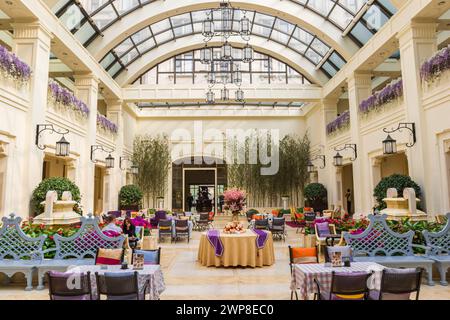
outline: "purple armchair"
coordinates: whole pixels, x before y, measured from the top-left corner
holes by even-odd
[[[155,213],[155,217],[150,220],[150,223],[152,227],[157,227],[159,223],[160,220],[166,220],[167,218],[167,212],[165,211],[156,211]]]

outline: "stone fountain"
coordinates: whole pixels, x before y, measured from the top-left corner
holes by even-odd
[[[72,210],[77,201],[73,201],[71,192],[67,191],[63,192],[61,200],[58,200],[58,195],[56,191],[48,191],[46,195],[46,200],[41,203],[45,208],[44,212],[33,219],[33,224],[56,225],[69,225],[79,223],[81,220],[81,216]]]
[[[389,220],[400,220],[404,218],[408,218],[412,221],[417,221],[428,220],[428,217],[426,213],[417,209],[417,204],[421,199],[416,198],[416,194],[414,188],[405,188],[403,192],[403,197],[398,197],[397,189],[393,188],[388,188],[386,198],[383,199],[387,206],[388,207],[380,211],[381,214],[387,214]]]

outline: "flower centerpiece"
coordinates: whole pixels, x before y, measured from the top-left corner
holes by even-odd
[[[238,222],[239,221],[233,221],[228,223],[227,223],[223,230],[224,233],[229,234],[234,234],[246,232],[245,231],[243,224]]]
[[[232,188],[227,190],[224,192],[224,201],[225,205],[223,209],[231,211],[233,216],[232,220],[237,222],[239,213],[244,210],[246,201],[246,195],[245,191],[240,190],[236,188]]]
[[[12,78],[15,81],[21,84],[28,82],[31,76],[31,68],[24,62],[18,58],[15,54],[10,52],[4,47],[0,45],[0,71],[3,76]]]

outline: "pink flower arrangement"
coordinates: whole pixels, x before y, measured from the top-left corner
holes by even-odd
[[[244,210],[245,206],[246,199],[246,195],[245,191],[240,190],[236,188],[232,188],[225,191],[224,194],[225,209],[235,212]]]

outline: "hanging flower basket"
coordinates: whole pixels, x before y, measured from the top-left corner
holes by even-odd
[[[380,110],[384,106],[393,101],[395,101],[403,97],[403,83],[401,78],[392,82],[385,87],[381,90],[375,93],[367,99],[361,102],[359,106],[359,110],[360,114],[366,115],[375,110]]]
[[[0,45],[0,72],[5,78],[9,78],[13,79],[16,83],[23,84],[27,83],[31,77],[31,68],[24,62],[18,58],[15,54],[10,52],[4,47]]]
[[[114,134],[117,134],[118,130],[118,126],[107,118],[99,113],[97,113],[97,123],[99,127]]]
[[[327,135],[331,135],[341,130],[343,130],[349,127],[350,123],[350,115],[349,111],[346,111],[343,113],[338,117],[327,125],[326,129],[327,133]]]
[[[442,73],[450,69],[450,45],[435,53],[436,54],[422,64],[420,74],[422,81],[429,83],[432,82],[441,76]]]
[[[72,110],[80,114],[82,117],[87,118],[89,114],[89,109],[86,104],[77,98],[72,92],[65,88],[64,88],[57,83],[50,80],[48,85],[49,93],[49,100],[61,107],[63,107],[69,110]]]

